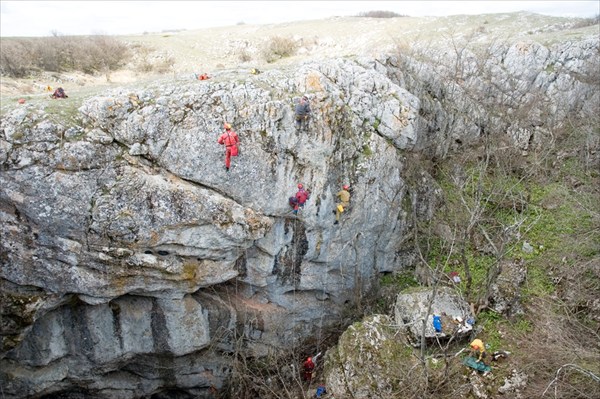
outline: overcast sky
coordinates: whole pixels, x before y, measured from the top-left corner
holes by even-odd
[[[439,16],[459,14],[476,14],[527,11],[548,15],[570,17],[593,17],[600,14],[600,1],[449,1],[38,1],[23,1],[1,0],[1,36],[50,36],[53,32],[65,35],[107,34],[112,35],[137,34],[177,29],[198,29],[211,27],[235,25],[239,23],[254,24],[268,24],[342,16],[354,16],[361,12],[377,10],[391,11],[408,16]]]

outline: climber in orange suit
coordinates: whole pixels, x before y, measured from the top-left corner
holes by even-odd
[[[235,131],[231,130],[231,125],[228,123],[224,123],[225,131],[218,139],[218,143],[226,146],[225,159],[225,165],[226,171],[229,171],[232,156],[238,156],[238,150],[239,138]]]

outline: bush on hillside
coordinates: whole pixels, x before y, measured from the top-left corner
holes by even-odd
[[[102,36],[76,37],[72,36],[55,36],[40,38],[6,38],[0,39],[2,50],[0,61],[0,71],[2,75],[19,78],[25,77],[39,71],[61,72],[74,71],[80,71],[90,74],[115,70],[125,64],[130,59],[130,52],[126,45],[113,38]]]
[[[237,54],[239,61],[244,62],[248,62],[252,60],[252,56],[250,54],[247,49],[241,49]]]
[[[594,17],[589,18],[585,18],[578,22],[574,25],[574,28],[583,28],[589,26],[598,25],[600,22],[600,14],[598,14]]]
[[[134,44],[132,47],[133,57],[132,55],[131,63],[136,71],[143,73],[157,72],[160,73],[166,73],[170,71],[175,63],[175,59],[168,54],[157,50],[154,48],[140,44]]]
[[[380,18],[387,18],[402,17],[406,17],[406,15],[402,15],[391,11],[386,11],[376,10],[378,11],[374,11],[362,12],[358,14],[358,17]]]
[[[282,58],[287,57],[294,55],[298,47],[296,42],[291,38],[276,36],[269,39],[266,43],[262,51],[263,58],[269,63],[270,63]]]

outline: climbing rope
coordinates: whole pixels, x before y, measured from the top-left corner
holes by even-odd
[[[292,247],[292,268],[290,272],[291,274],[291,281],[293,289],[293,296],[294,312],[296,312],[293,325],[295,329],[298,323],[297,320],[298,311],[297,302],[297,297],[295,277],[294,265],[296,261],[297,251],[297,217],[294,221],[294,227],[292,231],[293,236],[291,241]],[[292,351],[294,354],[296,351],[296,340],[292,340],[293,344]]]

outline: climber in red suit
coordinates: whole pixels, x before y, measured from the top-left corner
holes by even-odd
[[[226,147],[225,159],[225,163],[226,171],[229,171],[231,159],[231,156],[238,156],[238,150],[239,138],[235,131],[231,130],[231,125],[228,123],[224,123],[225,131],[218,139],[218,143]]]
[[[312,374],[315,367],[315,365],[311,357],[308,357],[306,361],[303,364],[304,370],[303,377],[304,381],[311,381],[312,377]]]

